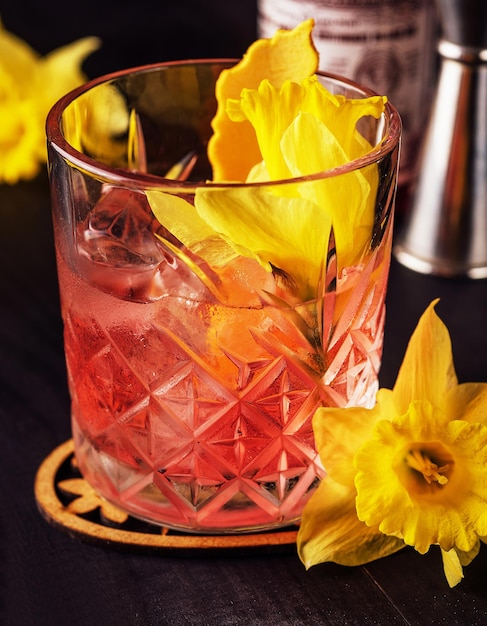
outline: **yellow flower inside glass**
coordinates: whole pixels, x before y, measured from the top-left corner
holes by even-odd
[[[358,565],[392,553],[408,544],[424,555],[432,545],[440,546],[448,582],[452,587],[463,578],[462,566],[468,564],[478,553],[480,544],[487,536],[487,383],[458,383],[453,362],[450,338],[447,329],[436,314],[433,302],[423,315],[411,339],[394,388],[378,390],[376,405],[372,409],[356,408],[341,409],[321,408],[316,412],[313,422],[318,447],[328,474],[305,509],[298,537],[299,554],[307,567],[326,560],[348,565]]]
[[[311,40],[312,20],[253,44],[240,62],[186,62],[160,65],[97,80],[67,97],[52,112],[49,125],[56,229],[68,368],[73,402],[73,426],[80,469],[98,491],[133,514],[170,526],[198,532],[233,532],[276,527],[296,522],[323,474],[312,431],[311,417],[319,406],[371,405],[374,401],[381,353],[400,125],[396,112],[386,101],[342,80],[317,76],[318,56]]]

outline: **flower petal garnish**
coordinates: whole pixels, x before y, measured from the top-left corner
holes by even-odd
[[[359,264],[370,243],[375,214],[376,192],[378,185],[378,167],[374,165],[322,179],[305,183],[299,186],[299,193],[305,198],[315,203],[326,211],[333,225],[339,273],[343,268]],[[336,140],[330,129],[311,114],[300,113],[283,136],[281,143],[282,150],[291,175],[296,177],[332,168],[347,162],[347,157],[342,147]],[[324,157],[322,151],[303,150],[302,146],[310,141],[316,141],[328,156]]]
[[[371,150],[372,146],[361,136],[356,127],[358,120],[369,114],[378,119],[384,110],[385,98],[377,96],[360,100],[349,101],[340,95],[334,95],[322,86],[315,75],[299,83],[286,81],[281,87],[277,87],[267,80],[262,81],[258,89],[243,89],[240,100],[230,100],[227,105],[228,116],[238,124],[247,119],[254,128],[265,167],[265,172],[271,180],[276,180],[310,175],[340,167]],[[333,222],[339,269],[359,263],[369,241],[375,214],[376,191],[378,187],[378,168],[374,165],[300,185],[297,190],[301,196],[315,203],[326,211]],[[257,176],[254,168],[250,175],[251,180],[262,180],[262,176]],[[305,147],[315,144],[320,145],[320,150],[309,150]],[[285,195],[289,193],[285,187],[275,192]]]
[[[193,205],[179,196],[156,190],[147,190],[146,194],[152,210],[158,221],[173,235],[190,250],[203,258],[211,265],[223,265],[237,256],[234,250],[215,230],[207,221],[201,218]]]
[[[300,81],[316,72],[318,67],[318,54],[312,42],[311,34],[314,24],[314,20],[306,20],[290,31],[280,30],[270,39],[259,39],[250,46],[240,62],[220,74],[216,86],[216,95],[218,103],[217,112],[212,122],[214,133],[208,145],[208,155],[213,168],[213,181],[245,181],[251,168],[262,159],[254,131],[250,123],[234,124],[228,117],[226,110],[227,99],[239,98],[243,88],[257,88],[263,79],[269,79],[271,83],[278,87],[287,80]]]
[[[267,269],[275,268],[291,278],[301,298],[315,298],[323,267],[323,255],[328,243],[332,222],[334,226],[339,268],[359,263],[369,241],[374,219],[378,174],[377,165],[319,180],[269,188],[223,189],[197,188],[195,204],[199,216],[239,254],[257,259]],[[265,171],[272,179],[321,172],[348,163],[349,156],[335,137],[334,130],[319,119],[327,116],[321,111],[328,105],[338,109],[342,101],[333,96],[314,78],[301,84],[286,82],[279,90],[265,80],[257,90],[244,90],[241,100],[233,102],[231,116],[241,120],[241,114],[254,125],[265,163]],[[374,104],[357,105],[358,109],[380,115],[384,105],[383,98],[374,98]],[[340,135],[340,126],[349,126],[352,108],[346,106],[346,115],[343,119],[334,112],[331,116]],[[350,151],[356,153],[353,137],[359,133],[356,129],[346,140]],[[318,151],[308,151],[305,146],[316,141],[324,148]],[[271,122],[268,113],[275,111],[275,122]],[[355,111],[352,117],[354,124],[358,115]],[[344,196],[347,200],[346,211],[343,205]],[[258,178],[253,169],[252,179]]]
[[[357,123],[361,118],[370,115],[378,119],[383,112],[386,98],[379,96],[355,100],[332,94],[321,84],[316,76],[309,76],[300,82],[288,80],[281,85],[274,84],[268,79],[263,80],[256,89],[244,88],[239,99],[227,100],[227,111],[229,118],[238,124],[247,119],[254,128],[262,157],[266,164],[270,179],[275,180],[325,171],[337,167],[366,154],[372,147],[357,130]],[[316,142],[323,148],[319,150],[307,150],[302,148],[313,137],[312,133],[300,135],[297,144],[293,139],[288,143],[303,155],[312,154],[317,161],[292,173],[286,165],[282,152],[281,138],[293,122],[301,114],[307,114],[321,122],[328,131],[324,143]]]
[[[208,149],[208,155],[215,169],[213,181],[229,179],[241,182],[270,182],[266,187],[198,187],[195,196],[196,219],[186,220],[192,209],[182,211],[181,225],[155,208],[159,220],[185,245],[205,260],[212,268],[224,266],[232,256],[220,253],[221,241],[235,254],[257,260],[265,269],[284,280],[288,287],[287,302],[297,299],[304,301],[318,299],[332,229],[339,275],[345,267],[360,266],[369,247],[374,223],[378,177],[377,164],[312,180],[270,186],[273,181],[324,173],[346,165],[353,159],[366,154],[372,147],[357,130],[357,123],[364,116],[381,117],[387,99],[379,96],[354,100],[330,93],[312,73],[317,69],[317,54],[311,39],[312,19],[289,31],[279,31],[272,40],[260,40],[251,46],[241,63],[221,73],[216,85],[218,108],[212,123],[214,130]],[[223,167],[232,168],[232,159],[243,168],[238,174],[222,174]],[[255,152],[245,142],[250,135],[258,146]],[[244,144],[232,138],[233,128],[243,138]],[[319,144],[320,150],[309,150],[308,145]],[[168,210],[169,214],[176,216],[177,211]]]
[[[269,272],[276,268],[290,278],[290,291],[305,301],[316,296],[316,288],[322,269],[323,253],[326,249],[331,225],[328,215],[319,206],[300,197],[293,198],[280,196],[274,193],[274,188],[268,187],[229,188],[224,190],[216,188],[198,188],[196,192],[195,204],[198,215],[240,255],[255,259]]]

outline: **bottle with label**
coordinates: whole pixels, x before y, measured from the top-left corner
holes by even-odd
[[[403,124],[403,135],[399,184],[404,186],[413,179],[419,148],[426,128],[436,76],[437,15],[434,0],[258,0],[258,29],[260,37],[271,37],[278,28],[291,29],[302,21],[311,17],[316,21],[313,35],[315,45],[320,54],[320,70],[349,78],[389,98],[399,111]]]

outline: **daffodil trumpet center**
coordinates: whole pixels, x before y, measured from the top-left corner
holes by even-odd
[[[401,451],[396,469],[402,482],[412,496],[433,495],[443,490],[448,484],[454,470],[454,458],[441,442],[414,442]]]

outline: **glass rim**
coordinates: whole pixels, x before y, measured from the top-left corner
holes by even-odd
[[[241,59],[229,58],[203,58],[197,59],[179,60],[142,65],[116,71],[89,80],[62,96],[51,108],[46,118],[46,135],[48,144],[68,162],[93,176],[106,182],[138,189],[161,188],[190,192],[199,188],[253,188],[296,184],[330,178],[361,169],[378,161],[393,151],[400,143],[402,124],[400,116],[396,108],[388,99],[382,116],[385,122],[384,134],[381,140],[366,154],[337,167],[298,177],[254,182],[236,181],[186,181],[172,179],[138,170],[131,170],[109,166],[82,153],[67,141],[61,129],[62,116],[67,107],[81,96],[97,86],[134,74],[154,71],[179,66],[218,64],[232,66]],[[366,97],[380,95],[372,90],[348,78],[332,73],[318,71],[315,75],[355,89]]]

